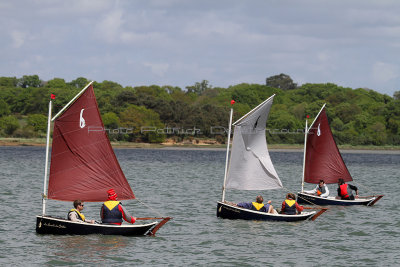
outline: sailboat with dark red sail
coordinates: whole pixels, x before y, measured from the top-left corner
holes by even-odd
[[[46,207],[47,199],[63,201],[73,201],[77,199],[87,202],[103,202],[107,200],[107,190],[113,188],[118,195],[119,200],[128,200],[136,198],[120,166],[109,141],[102,122],[91,82],[79,93],[57,114],[51,119],[52,100],[49,104],[49,113],[47,134],[46,161],[44,180],[44,189],[42,198],[43,208],[42,215],[37,216],[36,232],[40,234],[76,234],[80,235],[88,234],[125,235],[152,235],[171,218],[167,217],[155,218],[137,218],[137,220],[151,220],[151,222],[142,224],[116,225],[110,225],[98,223],[93,224],[71,221],[64,218],[54,217],[46,215]],[[50,130],[51,121],[54,121],[54,126],[48,187],[47,186],[47,178]]]
[[[326,184],[337,184],[340,178],[346,182],[353,181],[353,179],[349,172],[333,137],[325,110],[325,103],[311,125],[307,129],[307,122],[306,120],[303,170],[302,189],[298,196],[298,202],[304,204],[327,205],[364,205],[371,206],[384,196],[380,195],[365,197],[359,197],[353,200],[346,200],[338,199],[334,196],[323,197],[316,195],[304,192],[304,182],[314,184],[318,184],[322,178]]]

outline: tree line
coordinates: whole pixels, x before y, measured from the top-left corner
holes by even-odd
[[[266,127],[267,139],[269,143],[291,144],[304,143],[304,130],[306,116],[310,115],[310,121],[315,117],[323,104],[327,103],[326,111],[337,144],[364,145],[400,145],[400,92],[395,92],[393,97],[365,88],[352,89],[339,86],[331,83],[321,84],[313,84],[309,83],[298,86],[286,73],[266,78],[266,84],[239,84],[226,88],[212,87],[206,79],[184,89],[172,86],[124,86],[112,81],[94,82],[93,86],[105,128],[111,140],[160,143],[169,137],[178,141],[195,138],[213,138],[221,143],[225,142],[227,135],[230,100],[234,98],[234,119],[238,119],[271,95],[276,94]],[[27,138],[46,136],[48,105],[50,94],[56,95],[53,104],[55,114],[79,92],[89,81],[83,76],[69,82],[59,77],[48,81],[42,81],[38,75],[26,75],[20,78],[12,77],[0,77],[0,136]]]

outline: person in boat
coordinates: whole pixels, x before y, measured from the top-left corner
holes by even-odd
[[[354,200],[355,198],[353,194],[352,195],[352,190],[356,192],[356,198],[358,198],[358,188],[355,186],[348,184],[347,185],[344,181],[344,179],[340,178],[338,181],[338,187],[337,191],[338,193],[338,197],[342,199],[343,200]]]
[[[72,221],[84,222],[91,223],[95,223],[95,221],[86,219],[82,211],[84,207],[84,205],[83,201],[79,200],[75,200],[73,203],[74,209],[71,209],[68,214],[68,219]]]
[[[299,214],[303,211],[304,207],[299,205],[296,201],[296,199],[295,194],[291,193],[289,193],[286,195],[286,199],[283,201],[282,205],[281,214],[294,215]]]
[[[319,183],[313,190],[305,191],[304,192],[309,194],[313,194],[321,197],[325,197],[325,198],[329,196],[329,190],[327,186],[324,181],[324,180],[321,179],[319,182]]]
[[[263,198],[260,194],[256,197],[256,201],[254,202],[249,203],[245,202],[238,203],[237,206],[240,207],[252,210],[263,212],[272,213],[276,213],[276,212],[271,204],[271,200],[269,200],[265,206],[263,203]]]
[[[120,201],[117,200],[117,195],[113,188],[109,190],[107,191],[108,195],[108,197],[107,201],[103,203],[100,214],[102,221],[103,224],[112,224],[121,225],[122,223],[122,219],[123,219],[127,222],[132,224],[136,222],[136,218],[130,215],[122,205]]]

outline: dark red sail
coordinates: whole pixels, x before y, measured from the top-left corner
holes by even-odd
[[[57,200],[68,201],[72,201],[78,199],[85,201],[101,202],[107,200],[107,190],[113,188],[118,195],[118,200],[129,199],[134,199],[135,197],[120,167],[107,136],[99,112],[92,85],[90,85],[66,110],[63,114],[55,119],[52,147],[50,171],[48,191],[48,198]]]
[[[328,184],[337,183],[339,178],[343,178],[346,181],[352,181],[352,178],[344,162],[334,139],[329,125],[327,116],[324,108],[322,108],[321,112],[310,127],[306,142],[305,170],[304,171],[304,182],[317,184],[321,178]]]

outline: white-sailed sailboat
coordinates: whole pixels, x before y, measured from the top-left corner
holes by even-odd
[[[282,188],[282,183],[273,165],[268,151],[265,132],[266,123],[275,94],[267,99],[234,123],[234,131],[231,155],[229,160],[229,148],[233,111],[232,107],[230,114],[228,139],[224,180],[223,186],[222,199],[217,205],[217,217],[232,219],[259,220],[284,221],[297,221],[306,220],[314,216],[317,218],[316,211],[306,212],[297,215],[275,214],[255,211],[239,207],[229,202],[225,202],[225,192],[227,188],[241,190],[270,190]]]

